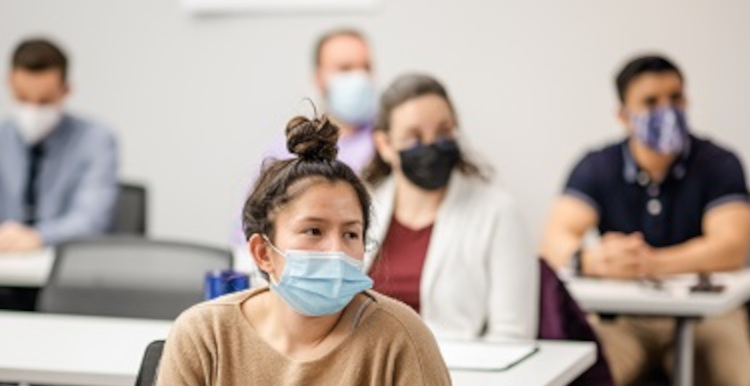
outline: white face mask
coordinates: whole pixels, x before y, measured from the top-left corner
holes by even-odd
[[[19,103],[16,107],[14,113],[14,117],[19,128],[22,136],[27,144],[35,144],[42,140],[52,132],[62,119],[63,114],[61,106],[57,105],[39,105],[24,103]]]

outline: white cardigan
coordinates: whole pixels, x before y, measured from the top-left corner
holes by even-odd
[[[436,335],[443,337],[474,338],[481,336],[500,339],[535,339],[537,334],[539,298],[539,276],[537,259],[526,243],[512,200],[508,194],[476,178],[468,177],[456,171],[452,174],[446,195],[437,215],[427,252],[420,285],[420,311],[424,320]],[[379,185],[373,193],[374,216],[371,235],[379,244],[384,241],[394,212],[395,182],[392,176]],[[365,265],[369,270],[379,251],[375,250],[365,255]]]

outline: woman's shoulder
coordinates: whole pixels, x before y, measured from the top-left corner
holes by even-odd
[[[493,209],[500,210],[512,208],[516,205],[511,194],[494,180],[485,180],[475,176],[467,176],[457,171],[451,178],[451,196],[456,199],[450,200],[455,203],[459,203],[468,207],[472,207],[477,208],[485,213]]]
[[[267,288],[259,288],[230,294],[211,300],[202,302],[192,306],[180,314],[176,319],[172,329],[172,335],[179,334],[198,335],[211,334],[216,332],[222,330],[221,326],[233,325],[242,319],[237,317],[241,315],[240,306],[242,302],[258,293],[263,292]]]
[[[369,349],[375,351],[381,350],[396,354],[399,362],[396,368],[400,368],[399,377],[403,378],[404,384],[425,385],[450,385],[450,377],[442,357],[435,337],[417,313],[410,307],[403,303],[373,291],[366,291],[375,301],[376,306],[367,318],[361,322],[367,326],[366,339]]]
[[[420,319],[419,315],[409,306],[402,302],[382,294],[373,290],[369,290],[365,293],[372,298],[377,306],[377,308],[388,315],[398,318],[408,319],[410,322],[413,318]]]
[[[395,331],[402,330],[407,334],[401,336],[410,340],[414,340],[413,344],[419,344],[420,339],[426,339],[434,340],[432,334],[420,316],[410,307],[404,303],[374,291],[367,291],[367,295],[372,297],[376,306],[370,317],[377,320],[372,325],[381,330],[391,334]]]

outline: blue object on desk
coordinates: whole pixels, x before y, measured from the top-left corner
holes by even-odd
[[[249,275],[235,271],[230,269],[231,270],[213,270],[206,273],[204,283],[204,299],[209,300],[230,293],[247,289],[249,288]]]

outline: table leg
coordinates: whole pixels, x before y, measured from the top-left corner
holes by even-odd
[[[676,318],[675,341],[675,361],[673,379],[674,386],[693,386],[694,350],[694,327],[697,320],[688,318]]]

